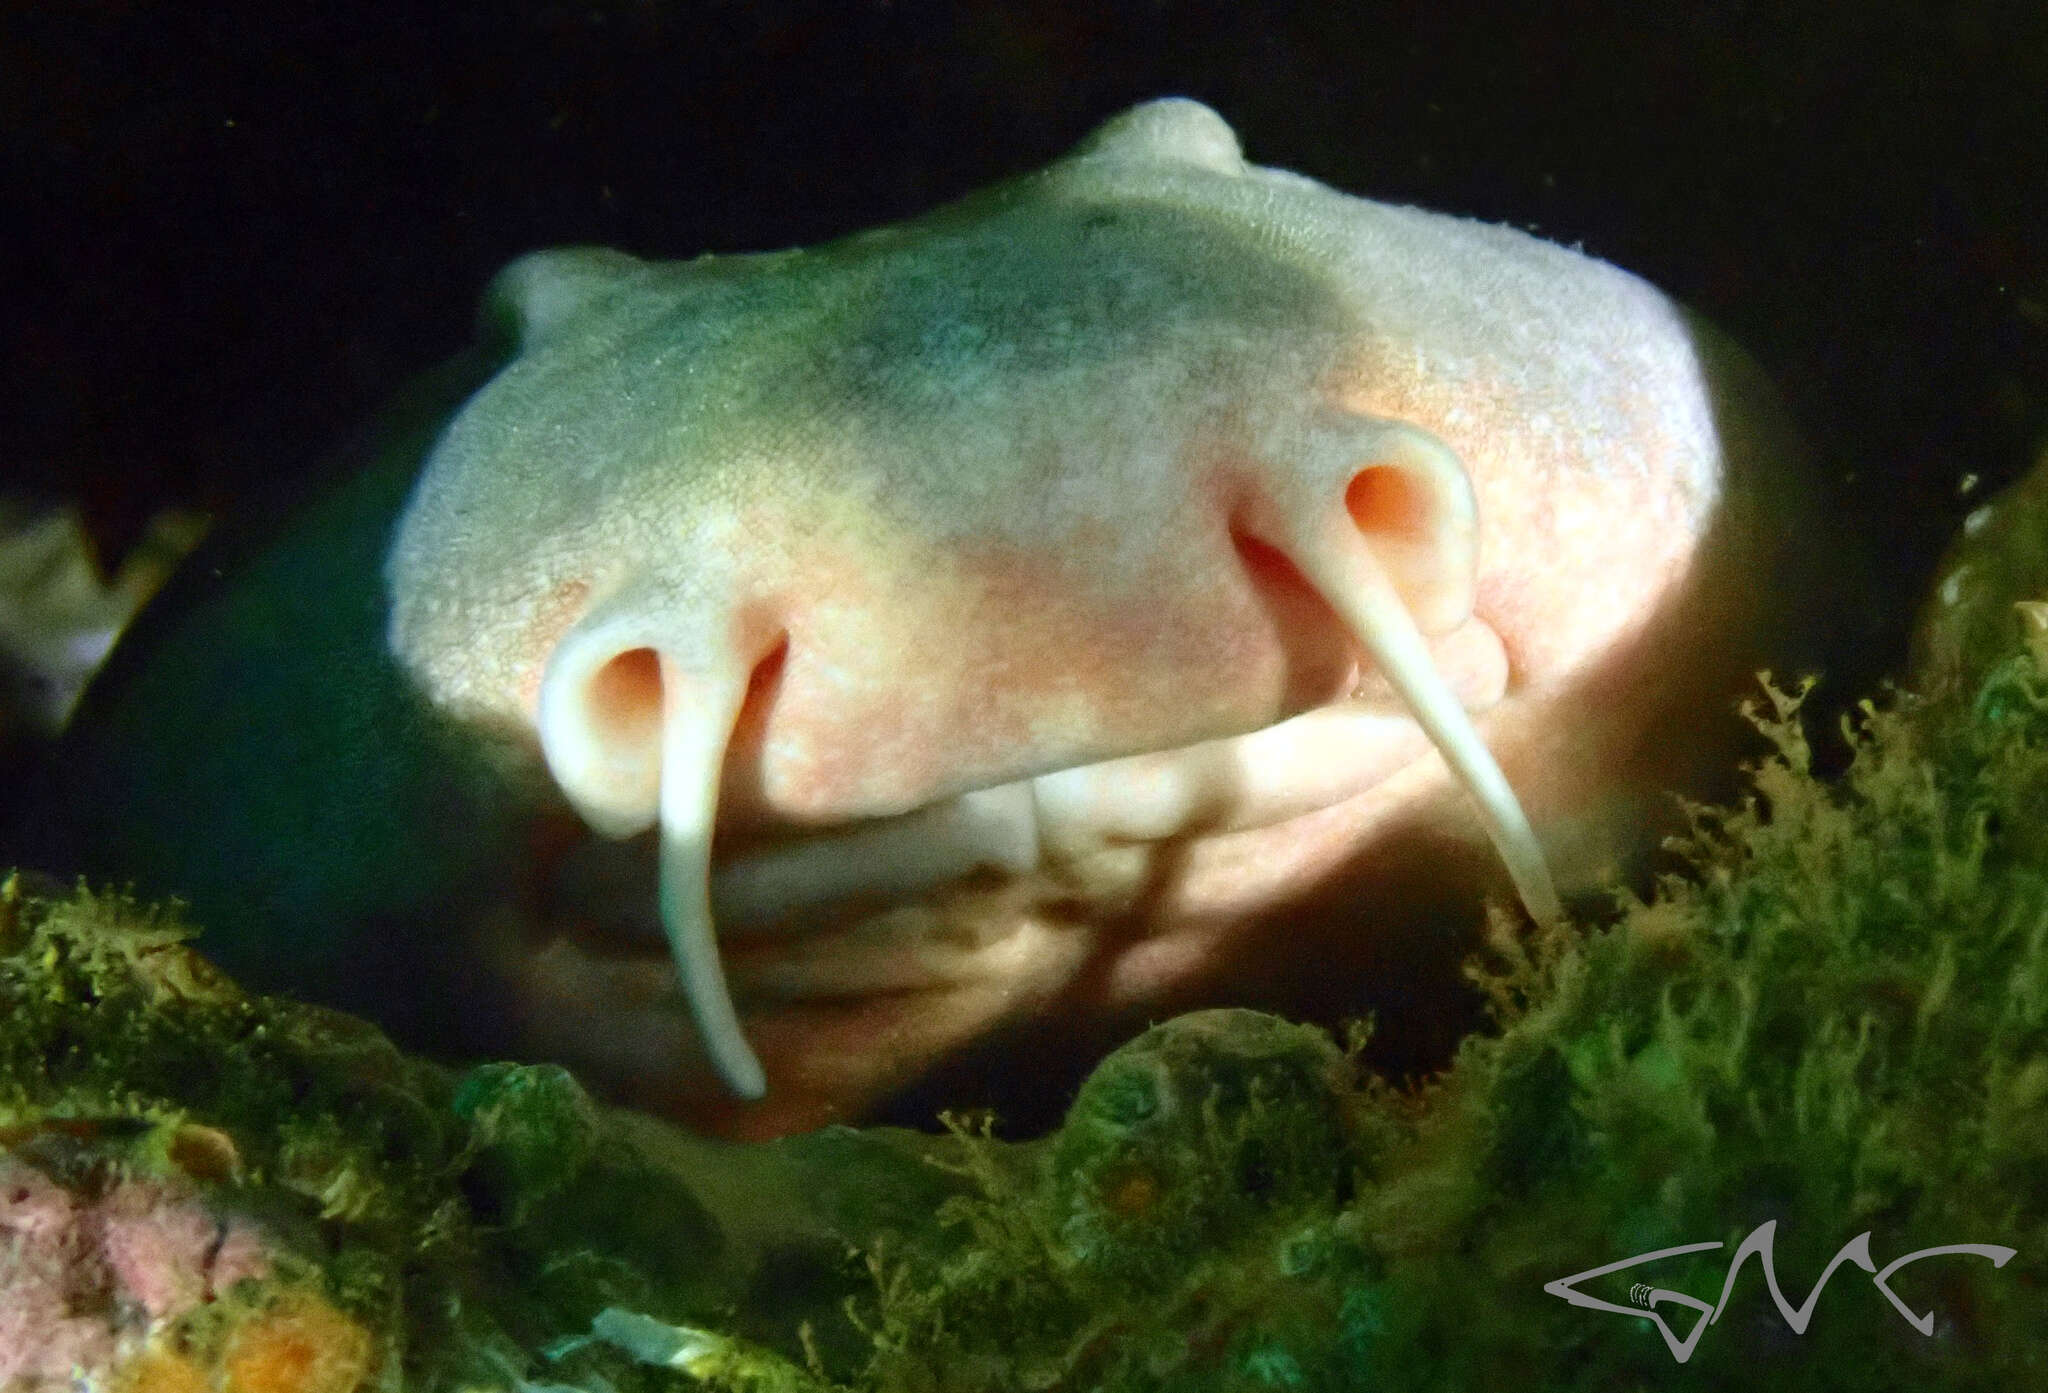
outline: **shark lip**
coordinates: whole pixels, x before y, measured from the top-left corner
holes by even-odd
[[[1114,900],[1121,880],[1141,874],[1150,851],[1164,844],[1275,826],[1353,798],[1429,753],[1429,741],[1411,720],[1364,700],[1329,704],[1248,734],[1081,765],[939,800],[901,814],[751,840],[713,858],[712,915],[738,987],[758,967],[763,980],[789,989],[790,970],[763,966],[800,952],[808,961],[839,960],[852,981],[872,982],[877,991],[975,975],[993,940],[977,925],[1015,915],[1017,900]],[[569,926],[590,951],[614,957],[668,954],[657,907],[655,838],[648,834],[620,841],[586,836],[565,852],[547,879],[544,919]],[[863,964],[906,954],[930,965],[923,977]]]
[[[963,885],[946,887],[914,903],[885,905],[852,899],[814,913],[807,927],[778,926],[778,931],[721,937],[721,958],[737,998],[747,1013],[805,1001],[915,995],[1011,978],[1030,967],[1027,943],[1061,917],[1030,912],[1048,898],[1045,886],[1012,881],[996,886],[978,877]],[[647,970],[663,992],[675,992],[674,967],[657,921],[636,904],[607,916],[574,911],[549,915],[548,926],[590,961],[612,963],[621,971]]]
[[[874,912],[977,878],[1015,879],[1040,874],[1065,883],[1082,867],[1127,849],[1269,827],[1348,801],[1433,751],[1432,740],[1379,671],[1355,665],[1334,699],[1249,732],[1071,766],[940,799],[899,814],[760,839],[714,855],[710,870],[711,913],[723,941],[759,933],[812,932],[841,921],[849,904]],[[1504,645],[1490,622],[1472,614],[1432,646],[1446,685],[1463,711],[1476,717],[1508,696],[1510,673]]]
[[[1023,979],[993,979],[791,1001],[747,1001],[741,1018],[777,1085],[763,1102],[732,1099],[720,1085],[679,995],[671,964],[651,953],[623,959],[593,958],[560,939],[513,965],[523,1050],[565,1062],[616,1102],[691,1118],[693,1125],[726,1135],[765,1137],[858,1118],[869,1104],[924,1072],[933,1061],[1054,996],[1066,979],[1061,967],[1084,946],[1077,941],[1043,960],[1041,971]]]

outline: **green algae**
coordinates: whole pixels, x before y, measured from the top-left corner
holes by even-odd
[[[322,1008],[244,994],[187,947],[192,932],[170,912],[91,892],[33,895],[17,874],[0,891],[0,1149],[82,1194],[106,1190],[113,1175],[174,1175],[216,1214],[249,1220],[263,1233],[269,1275],[178,1316],[142,1354],[180,1358],[219,1379],[241,1312],[260,1313],[285,1295],[322,1301],[373,1342],[371,1386],[394,1389],[516,1388],[548,1369],[595,1391],[690,1386],[610,1346],[545,1353],[612,1307],[666,1320],[713,1319],[728,1327],[759,1263],[757,1234],[744,1254],[694,1196],[700,1176],[728,1165],[727,1147],[676,1137],[655,1162],[631,1132],[637,1120],[600,1111],[565,1073],[550,1066],[489,1065],[462,1075],[403,1054],[370,1025]],[[788,1362],[738,1340],[721,1352],[719,1386],[749,1387],[756,1371]],[[834,1304],[865,1281],[845,1264],[842,1238],[825,1277]],[[83,1387],[121,1388],[134,1360],[85,1373]],[[813,1218],[800,1205],[779,1207],[790,1230]],[[923,1174],[888,1152],[890,1167],[929,1187]]]

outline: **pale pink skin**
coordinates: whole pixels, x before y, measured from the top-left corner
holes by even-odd
[[[1733,736],[1723,697],[1748,672],[1762,545],[1740,481],[1772,449],[1767,391],[1654,290],[1613,268],[1507,230],[1364,202],[1243,161],[1221,120],[1188,102],[1128,112],[1051,170],[919,221],[806,254],[657,267],[581,252],[515,264],[495,292],[526,326],[523,355],[450,426],[401,524],[388,569],[394,655],[434,703],[509,736],[515,759],[616,844],[584,840],[565,809],[535,825],[532,870],[473,929],[531,1053],[564,1060],[613,1093],[728,1133],[760,1137],[850,1119],[998,1024],[1034,1014],[1086,1021],[1227,1000],[1241,962],[1306,955],[1370,972],[1379,936],[1408,929],[1417,884],[1467,908],[1507,887],[1465,795],[1374,661],[1377,621],[1353,620],[1342,564],[1360,535],[1428,647],[1451,704],[1471,713],[1565,890],[1598,880],[1641,848],[1646,812]],[[1025,247],[1045,242],[1044,277],[1085,300],[1097,226],[1122,227],[1133,270],[1168,282],[1131,360],[1006,370],[1019,350],[918,357],[950,319],[890,321],[868,301],[916,298],[916,271],[991,226],[1008,277],[1035,279]],[[709,870],[717,949],[767,1096],[743,1103],[722,1090],[652,930],[656,820],[675,848],[693,807],[716,820]],[[901,891],[874,821],[1047,773],[1030,787],[1039,858]],[[856,828],[841,866],[873,871],[793,911],[748,896],[749,876],[801,836]],[[886,412],[846,393],[843,366],[873,342],[902,342],[909,357],[873,368]],[[719,313],[731,327],[672,353],[667,335]],[[715,297],[750,276],[759,309],[736,315]],[[1214,346],[1226,385],[1175,368]],[[1305,299],[1268,308],[1242,290],[1265,281]],[[1033,286],[963,286],[1029,308]],[[848,342],[820,355],[811,339],[847,323]],[[1376,469],[1394,493],[1357,492]]]

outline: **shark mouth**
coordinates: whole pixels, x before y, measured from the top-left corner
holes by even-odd
[[[721,832],[710,876],[710,906],[721,939],[758,941],[827,936],[854,914],[915,903],[936,892],[980,878],[1010,881],[1043,873],[1064,886],[1084,877],[1090,859],[1177,841],[1271,828],[1338,804],[1371,789],[1433,748],[1413,720],[1366,696],[1356,695],[1243,735],[1081,765],[962,793],[906,812],[810,830],[760,834],[728,844]],[[626,842],[586,839],[563,855],[547,878],[557,920],[595,925],[599,939],[627,952],[667,940],[658,911],[652,837]],[[1493,704],[1496,689],[1466,697],[1475,706]]]
[[[903,905],[979,874],[1016,879],[1078,863],[1105,850],[1270,827],[1327,808],[1367,790],[1435,748],[1473,799],[1525,906],[1541,922],[1559,914],[1557,896],[1532,828],[1472,720],[1410,624],[1411,644],[1391,643],[1378,662],[1412,715],[1359,699],[1325,705],[1247,734],[1067,768],[961,794],[902,814],[742,845],[710,861],[712,806],[666,795],[710,784],[724,742],[665,740],[671,759],[711,770],[700,781],[663,778],[663,815],[657,833],[658,888],[652,906],[639,900],[646,879],[619,873],[627,859],[645,855],[625,846],[584,863],[566,897],[586,905],[632,896],[603,916],[638,942],[666,941],[698,1033],[727,1088],[743,1099],[763,1097],[767,1080],[738,1020],[720,957],[717,935],[753,937],[803,935],[850,905]]]

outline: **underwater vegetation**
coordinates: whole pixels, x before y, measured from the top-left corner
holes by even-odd
[[[2008,1388],[2048,1387],[2048,642],[2032,601],[2048,597],[2039,476],[1974,523],[1931,608],[1912,689],[1873,696],[1837,731],[1808,730],[1797,690],[1767,684],[1752,718],[1769,743],[1740,802],[1695,812],[1676,871],[1600,923],[1515,936],[1497,920],[1491,959],[1471,970],[1495,1015],[1425,1087],[1397,1090],[1321,1030],[1246,1011],[1207,1011],[1162,1023],[1101,1061],[1051,1136],[1006,1144],[969,1118],[939,1136],[840,1128],[754,1145],[710,1141],[595,1103],[554,1066],[489,1064],[463,1074],[404,1055],[373,1028],[331,1011],[245,994],[198,957],[174,913],[9,879],[0,914],[0,1387],[211,1390],[774,1390],[1315,1389]],[[1816,777],[1819,741],[1848,742],[1844,772]]]

